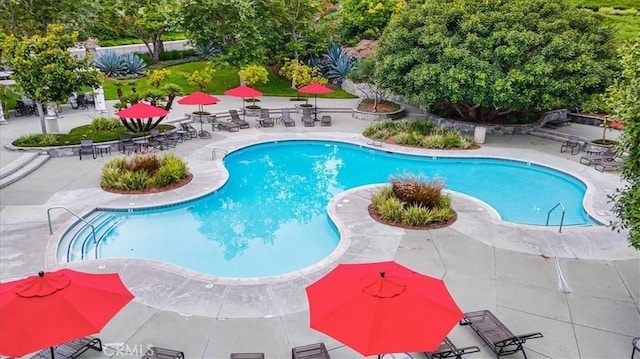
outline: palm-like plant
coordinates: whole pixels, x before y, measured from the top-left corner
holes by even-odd
[[[348,73],[355,69],[354,63],[355,61],[355,57],[347,53],[343,46],[336,44],[332,44],[326,53],[322,55],[320,63],[320,68],[324,76],[332,82],[338,85],[341,85]]]
[[[94,58],[93,63],[99,70],[105,74],[110,77],[114,77],[126,73],[126,66],[119,54],[112,50],[108,50],[101,53]]]
[[[137,75],[141,75],[146,68],[146,64],[141,57],[135,54],[129,53],[131,54],[121,55],[121,59],[124,65],[126,73]]]

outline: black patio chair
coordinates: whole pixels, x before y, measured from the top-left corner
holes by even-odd
[[[98,338],[87,336],[89,337],[84,337],[74,340],[55,346],[51,349],[51,348],[44,349],[32,356],[31,359],[50,359],[52,350],[54,355],[55,359],[71,359],[76,358],[89,349],[93,349],[97,351],[103,351],[102,343],[100,339]]]
[[[497,357],[514,354],[518,352],[522,352],[523,356],[527,358],[523,345],[526,341],[531,339],[542,338],[542,334],[538,332],[518,335],[514,335],[493,313],[487,310],[478,311],[465,313],[465,317],[460,321],[460,325],[469,325],[496,355]]]
[[[82,159],[83,154],[86,155],[91,154],[94,160],[96,158],[96,154],[94,145],[92,140],[81,140],[81,143],[79,149],[79,157],[81,161]]]
[[[87,102],[84,94],[81,94],[76,97],[76,104],[77,104],[76,108],[85,109],[89,108],[88,107],[88,103]]]
[[[292,118],[290,114],[290,110],[288,108],[284,108],[280,111],[282,111],[282,117],[281,119],[285,126],[286,127],[293,127],[295,126],[295,122]]]
[[[575,136],[569,136],[569,137],[566,141],[562,143],[560,151],[562,152],[560,153],[566,152],[570,150],[572,155],[574,155],[580,152],[581,151],[582,141],[579,137]]]
[[[275,123],[275,122],[274,118],[271,118],[269,114],[269,110],[267,109],[261,109],[260,116],[259,125],[262,127],[273,127]]]
[[[141,359],[184,359],[185,357],[183,352],[181,351],[171,349],[163,348],[153,346],[148,349],[146,353],[143,355]]]
[[[125,134],[121,135],[120,134],[120,139],[118,145],[118,150],[124,154],[129,154],[133,152],[137,152],[138,146],[133,140],[131,136],[132,135]]]

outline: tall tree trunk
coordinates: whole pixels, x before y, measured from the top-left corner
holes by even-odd
[[[41,126],[42,134],[47,134],[47,130],[45,120],[45,113],[43,105],[41,101],[35,101],[35,102],[38,112]]]
[[[157,63],[159,59],[159,55],[155,52],[155,42],[152,47],[148,40],[144,39],[143,38],[143,42],[147,49],[149,53],[153,64],[155,64]]]

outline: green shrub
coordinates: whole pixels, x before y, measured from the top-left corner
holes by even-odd
[[[395,222],[400,222],[402,219],[402,215],[404,207],[404,203],[395,197],[391,197],[380,203],[380,206],[376,207],[376,209],[380,216],[384,219]]]
[[[185,163],[178,159],[174,161],[170,161],[163,165],[156,173],[154,177],[154,185],[161,187],[170,185],[179,181],[184,178],[187,174],[187,168]]]
[[[380,192],[373,194],[371,200],[374,207],[377,208],[381,205],[381,203],[393,197],[394,194],[392,189],[391,186],[384,186]]]
[[[460,137],[459,146],[459,147],[463,149],[467,149],[471,147],[473,145],[474,141],[472,137],[467,135],[463,135]]]
[[[440,203],[438,207],[441,208],[451,208],[452,206],[452,199],[450,196],[446,195],[442,195],[440,199]]]
[[[398,124],[390,120],[383,120],[385,121],[375,122],[365,128],[363,132],[363,136],[369,137],[373,136],[378,132],[382,131],[386,131],[393,132],[393,130],[397,131]]]
[[[188,172],[188,168],[183,160],[172,154],[167,154],[159,158],[154,154],[137,154],[130,157],[120,156],[109,160],[103,167],[101,175],[101,185],[106,188],[125,190],[142,190],[151,186],[164,187],[178,182],[187,176]]]
[[[426,208],[419,205],[410,205],[403,211],[402,218],[402,222],[406,224],[416,226],[420,226],[425,225],[433,221],[432,215],[430,210]]]
[[[386,120],[381,122],[377,122],[370,125],[363,131],[363,135],[378,140],[384,140],[395,135],[395,142],[402,145],[407,145],[438,149],[447,148],[469,148],[473,143],[471,138],[462,134],[459,130],[436,127],[434,128],[432,124],[426,121],[396,121]]]
[[[180,59],[171,60],[163,61],[159,63],[152,65],[151,65],[147,68],[151,70],[155,69],[159,69],[187,63],[198,62],[202,60],[201,58],[197,56],[192,56],[194,57],[188,57]]]
[[[120,180],[121,189],[130,190],[142,190],[148,187],[152,182],[150,177],[148,173],[144,171],[130,171],[122,174]]]
[[[420,146],[422,141],[422,135],[421,135],[417,132],[409,132],[407,133],[402,133],[396,136],[395,141],[399,144],[416,146]]]
[[[444,136],[439,134],[434,134],[423,137],[421,144],[422,147],[437,149],[441,149],[444,148]]]
[[[447,220],[455,213],[451,207],[452,201],[451,197],[441,194],[444,186],[444,181],[440,179],[431,179],[423,175],[404,174],[398,177],[391,177],[391,185],[385,186],[379,192],[372,195],[372,204],[381,218],[393,222],[416,226],[423,226],[433,222],[443,221]]]
[[[442,137],[442,144],[443,148],[457,148],[461,147],[460,144],[462,135],[461,134],[458,130],[450,130],[443,136]]]
[[[425,121],[404,121],[407,122],[408,130],[413,131],[415,131],[423,135],[427,135],[430,134],[433,128],[433,124],[429,122]]]
[[[123,171],[126,170],[127,166],[127,157],[123,156],[119,156],[113,158],[106,162],[103,168],[104,169],[114,169],[119,171]]]
[[[107,166],[106,163],[102,170],[101,177],[101,185],[106,188],[121,189],[122,187],[121,180],[122,174],[122,170],[114,166]]]
[[[123,127],[122,123],[120,119],[116,117],[96,117],[91,121],[90,126],[94,131],[108,131],[116,129]]]
[[[453,209],[449,208],[435,208],[429,210],[432,221],[444,221],[450,218],[454,213]]]
[[[53,134],[31,134],[27,135],[24,135],[17,138],[13,143],[14,145],[19,146],[26,146],[24,147],[33,146],[49,146],[55,144],[57,140],[57,135]]]
[[[580,108],[580,112],[593,114],[602,113],[609,113],[611,110],[610,106],[606,102],[606,96],[603,94],[591,94],[584,103],[581,104]]]

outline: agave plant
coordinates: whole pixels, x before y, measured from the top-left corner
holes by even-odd
[[[121,56],[121,59],[125,67],[127,73],[137,75],[141,75],[146,68],[146,64],[141,57],[135,54],[130,53],[125,55]]]
[[[206,59],[213,57],[219,54],[220,54],[220,50],[217,48],[212,44],[208,44],[204,45],[198,45],[195,50],[196,55],[201,58]]]
[[[110,77],[114,77],[126,73],[126,66],[122,60],[121,56],[113,50],[108,50],[97,55],[93,61],[94,65],[102,72]]]
[[[355,64],[355,57],[347,53],[341,45],[336,44],[332,44],[326,53],[322,55],[322,64],[320,68],[324,76],[333,83],[340,85],[349,72],[355,69],[354,62]]]
[[[350,56],[345,51],[342,45],[336,44],[335,43],[331,45],[326,53],[321,56],[329,63],[337,61],[340,58],[344,56]]]
[[[341,85],[345,78],[348,73],[355,69],[353,58],[350,58],[345,56],[339,58],[333,63],[327,64],[325,68],[324,75],[329,81],[338,85]]]
[[[307,64],[310,67],[316,67],[320,69],[321,71],[323,68],[323,64],[321,60],[318,57],[312,56],[308,59]]]

